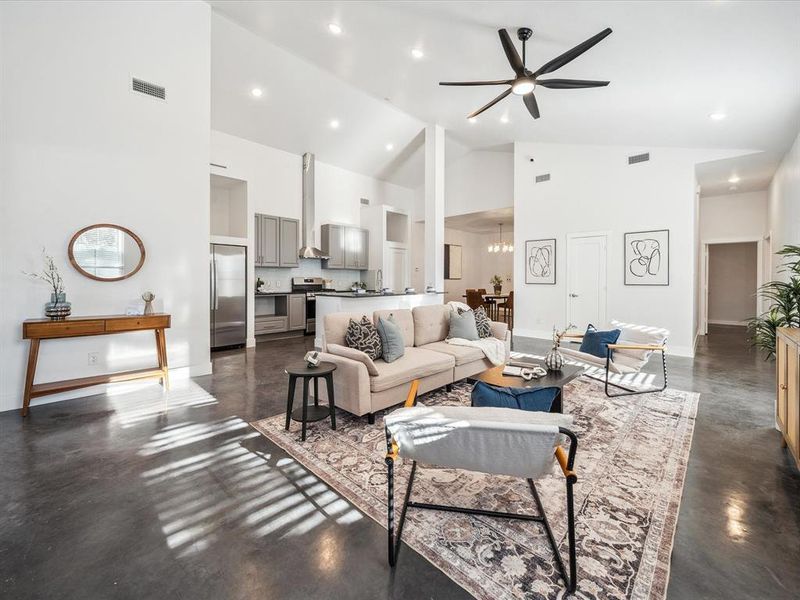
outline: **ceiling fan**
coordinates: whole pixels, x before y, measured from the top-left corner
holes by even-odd
[[[448,86],[477,86],[510,85],[508,89],[479,109],[470,114],[467,118],[473,118],[485,111],[512,93],[522,96],[525,105],[534,119],[540,118],[540,113],[534,93],[535,86],[557,89],[575,89],[607,86],[609,81],[578,80],[570,79],[539,79],[539,77],[559,69],[585,52],[612,33],[610,27],[543,65],[533,73],[525,67],[526,51],[526,43],[533,33],[530,28],[518,28],[517,33],[518,39],[522,41],[522,59],[519,55],[506,29],[500,29],[498,32],[503,49],[516,77],[508,80],[453,82],[440,82],[439,85]]]

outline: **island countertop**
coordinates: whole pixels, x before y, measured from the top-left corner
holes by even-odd
[[[357,293],[353,292],[340,292],[324,291],[324,292],[315,292],[315,297],[359,298],[372,298],[414,296],[437,295],[442,295],[446,292],[441,292],[437,291],[433,292],[416,292],[412,293],[396,292],[390,292],[386,293],[374,292]]]

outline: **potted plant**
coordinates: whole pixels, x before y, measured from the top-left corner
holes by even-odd
[[[47,253],[45,248],[42,248],[42,255],[44,264],[44,268],[39,273],[22,272],[27,276],[47,283],[52,290],[51,295],[51,301],[45,305],[45,315],[52,320],[62,320],[71,314],[71,303],[67,302],[65,293],[63,280],[52,256]]]
[[[490,280],[490,284],[493,285],[495,295],[501,294],[502,290],[502,286],[503,280],[500,276],[495,274]]]
[[[777,327],[800,327],[800,246],[792,245],[787,245],[775,254],[785,257],[785,262],[780,271],[789,273],[789,281],[772,281],[765,284],[759,289],[759,295],[771,301],[769,309],[761,315],[749,320],[748,325],[751,344],[767,352],[767,358],[774,356],[775,352]]]

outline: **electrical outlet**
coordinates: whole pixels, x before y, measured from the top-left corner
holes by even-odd
[[[96,366],[98,364],[99,354],[98,352],[92,352],[88,353],[88,365],[92,366]]]

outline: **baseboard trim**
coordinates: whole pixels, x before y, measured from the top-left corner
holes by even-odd
[[[31,408],[42,405],[96,395],[105,393],[118,384],[111,383],[102,385],[78,389],[73,391],[36,398],[31,400]],[[212,374],[212,362],[208,362],[190,366],[170,368],[170,381],[176,381],[184,380],[194,377]],[[0,398],[0,412],[13,411],[19,411],[22,404],[22,394],[7,394]],[[127,386],[136,382],[126,382]],[[150,381],[142,383],[153,383]]]
[[[721,320],[708,320],[709,324],[719,325],[740,326],[747,326],[747,321],[743,321]]]

